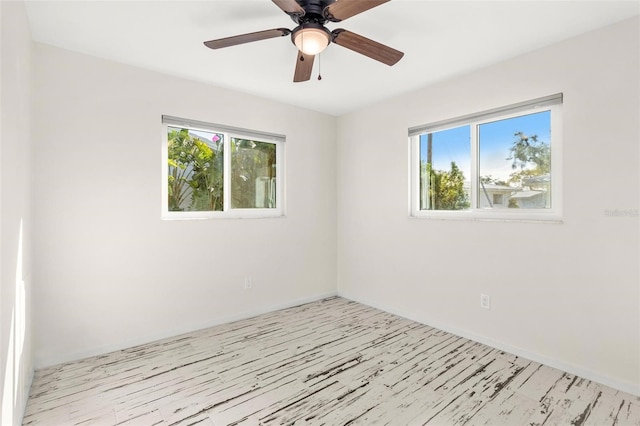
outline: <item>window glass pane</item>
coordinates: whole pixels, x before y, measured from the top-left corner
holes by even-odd
[[[236,138],[231,138],[231,208],[276,208],[276,144]]]
[[[464,210],[470,208],[470,126],[462,126],[456,128],[420,135],[420,210]]]
[[[538,113],[531,114],[478,125],[479,141],[479,169],[478,208],[504,208],[543,209],[551,207],[550,197],[551,171],[550,139],[551,114],[549,110]]]
[[[168,126],[168,211],[223,211],[223,163],[224,134]]]

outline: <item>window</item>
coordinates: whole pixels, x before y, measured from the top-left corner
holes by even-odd
[[[282,176],[283,136],[257,132],[172,117],[163,116],[163,172],[162,219],[198,219],[222,217],[270,217],[283,215]]]
[[[411,214],[417,217],[544,220],[561,220],[561,123],[560,110],[562,102],[562,94],[558,94],[497,109],[409,129],[409,138],[411,158]]]

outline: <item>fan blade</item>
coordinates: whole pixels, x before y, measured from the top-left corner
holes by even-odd
[[[391,66],[399,61],[403,57],[404,53],[402,52],[344,29],[337,29],[332,32],[333,38],[333,42],[341,46],[349,49],[373,59]]]
[[[333,22],[339,22],[387,2],[391,0],[338,0],[325,8],[324,13],[326,19]]]
[[[294,76],[294,82],[300,82],[307,81],[310,79],[313,67],[315,56],[311,55],[304,54],[303,52],[299,51],[297,55],[296,66]]]
[[[204,42],[204,45],[212,49],[217,49],[266,39],[289,35],[291,30],[284,28],[277,28],[279,29],[274,29],[250,33],[213,40]]]
[[[306,13],[304,9],[294,0],[272,0],[278,7],[286,13],[290,15],[295,15],[302,16]]]

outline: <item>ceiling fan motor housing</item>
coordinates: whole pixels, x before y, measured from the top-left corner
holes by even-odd
[[[334,0],[295,0],[305,11],[305,15],[301,17],[301,16],[294,14],[290,15],[293,21],[299,24],[309,21],[324,24],[327,20],[324,15],[325,8],[336,1]]]

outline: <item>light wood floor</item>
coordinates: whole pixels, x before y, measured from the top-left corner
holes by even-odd
[[[409,320],[340,298],[333,298],[132,348],[36,371],[23,425],[369,425],[373,424],[390,425],[640,425],[640,398]]]

